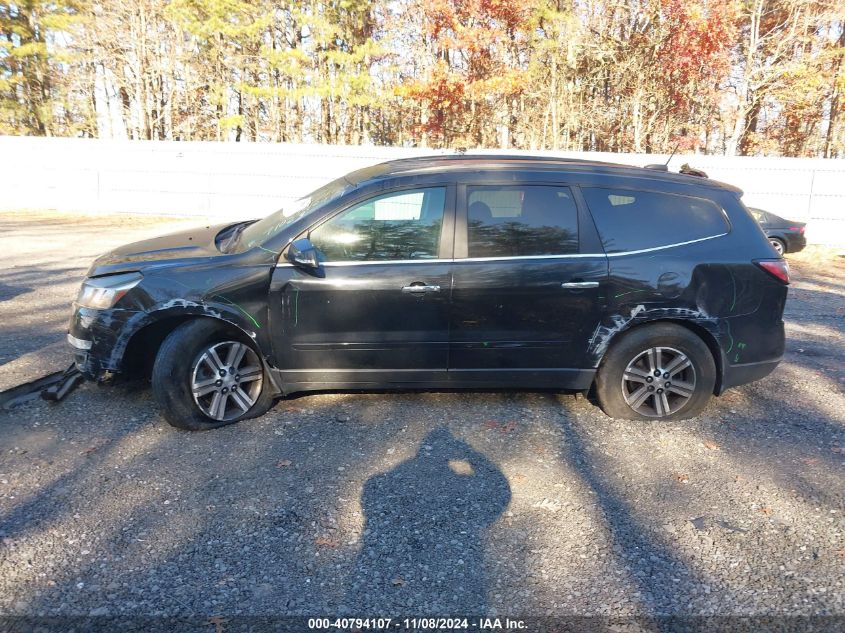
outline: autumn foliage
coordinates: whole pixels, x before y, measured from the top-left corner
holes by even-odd
[[[675,149],[712,153],[835,156],[845,155],[845,129],[841,116],[845,75],[845,2],[839,0],[418,0],[19,0],[0,5],[0,133],[151,139],[368,143],[409,146],[663,152]]]

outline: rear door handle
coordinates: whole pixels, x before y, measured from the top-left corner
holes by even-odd
[[[402,287],[402,292],[406,293],[417,294],[421,294],[435,292],[440,292],[440,285],[413,284],[406,286]]]
[[[595,288],[599,286],[599,282],[595,281],[581,281],[577,282],[565,282],[561,284],[561,288],[570,289],[574,289]]]

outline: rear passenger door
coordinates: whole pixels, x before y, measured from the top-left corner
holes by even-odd
[[[593,376],[585,359],[589,338],[600,320],[608,264],[591,219],[576,199],[576,192],[568,186],[539,182],[506,184],[466,183],[459,185],[450,326],[450,378],[457,382],[580,388],[588,386]]]

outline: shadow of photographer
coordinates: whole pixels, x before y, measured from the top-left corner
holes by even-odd
[[[493,463],[466,443],[454,437],[448,429],[440,427],[426,436],[415,456],[385,473],[373,476],[365,484],[362,495],[365,526],[363,545],[348,585],[345,607],[349,614],[429,615],[442,613],[465,614],[485,614],[487,587],[484,569],[484,534],[510,503],[511,493],[506,478]]]

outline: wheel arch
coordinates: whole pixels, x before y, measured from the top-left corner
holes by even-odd
[[[135,377],[149,378],[154,361],[165,338],[178,327],[188,321],[201,319],[217,322],[222,329],[227,329],[235,332],[247,341],[252,341],[265,365],[266,361],[263,356],[251,333],[235,322],[217,315],[197,313],[165,314],[152,313],[156,317],[146,322],[138,328],[128,337],[119,359],[113,359],[113,363],[121,368],[122,372]]]
[[[669,318],[657,318],[631,324],[613,335],[606,348],[602,354],[598,364],[599,368],[606,357],[609,350],[631,332],[650,326],[662,323],[670,323],[685,328],[699,337],[707,346],[713,358],[716,369],[716,380],[713,393],[718,396],[722,391],[724,358],[715,334],[701,323],[687,319]]]

